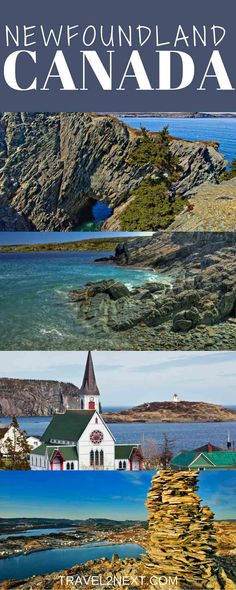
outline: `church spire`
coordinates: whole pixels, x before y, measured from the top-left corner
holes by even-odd
[[[97,386],[96,380],[93,363],[92,356],[91,352],[89,350],[88,354],[85,369],[82,385],[80,390],[82,395],[99,396],[100,394],[99,390]]]

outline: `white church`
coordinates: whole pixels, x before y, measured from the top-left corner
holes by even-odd
[[[84,376],[79,395],[79,409],[69,409],[62,413],[55,414],[43,435],[37,447],[32,449],[30,456],[30,470],[123,470],[133,471],[142,470],[143,466],[142,455],[140,446],[136,444],[117,444],[113,435],[104,420],[100,412],[100,393],[96,381],[91,352],[89,352],[87,359]]]

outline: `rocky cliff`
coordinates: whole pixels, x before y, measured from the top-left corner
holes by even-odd
[[[167,231],[157,233],[152,237],[135,239],[118,246],[112,261],[118,264],[154,268],[151,282],[130,289],[112,280],[90,283],[83,288],[73,290],[69,296],[78,308],[81,324],[88,335],[86,346],[91,347],[90,339],[96,337],[96,346],[114,350],[197,350],[222,349],[235,350],[236,342],[235,328],[236,320],[236,266],[235,233],[171,232]]]
[[[34,380],[25,379],[27,380],[4,378],[0,378],[0,416],[33,416],[40,415],[44,416],[51,415],[58,411],[62,412],[69,408],[74,409],[79,408],[78,403],[79,389],[73,384],[54,381]]]
[[[77,227],[82,223],[91,219],[91,207],[97,201],[105,202],[112,210],[113,214],[105,224],[106,229],[119,229],[119,215],[131,198],[130,194],[152,170],[150,165],[140,166],[128,164],[128,155],[138,141],[139,133],[114,117],[83,113],[1,113],[0,122],[0,230],[39,231],[50,230],[67,231]],[[206,181],[216,183],[225,165],[223,156],[218,152],[216,143],[196,142],[172,139],[171,149],[178,158],[183,170],[178,185],[178,192],[183,194]]]

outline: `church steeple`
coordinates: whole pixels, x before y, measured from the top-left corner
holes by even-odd
[[[81,408],[86,410],[91,409],[95,409],[99,411],[99,397],[100,393],[97,385],[91,352],[89,350],[88,354],[85,369],[82,385],[80,391],[81,404]]]

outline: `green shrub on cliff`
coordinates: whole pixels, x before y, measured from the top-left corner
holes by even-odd
[[[230,180],[236,176],[236,158],[233,158],[232,162],[230,164],[229,170],[224,170],[220,176],[220,180]]]
[[[220,179],[221,181],[225,180],[229,180],[235,177],[236,175],[236,158],[235,158],[231,161],[230,165],[230,169],[228,170],[226,170],[221,174]]]
[[[170,145],[171,145],[168,127],[166,126],[157,134],[151,136],[143,126],[141,129],[141,135],[137,143],[133,148],[129,155],[128,160],[129,164],[140,166],[150,165],[157,172],[159,179],[165,182],[169,185],[178,179],[181,169],[178,158],[171,152]]]
[[[146,231],[150,230],[154,231],[158,229],[165,229],[173,222],[177,214],[183,209],[186,204],[186,199],[177,195],[172,203],[170,199],[169,200],[168,190],[164,181],[158,184],[150,179],[144,179],[141,183],[138,189],[133,192],[133,199],[120,216],[121,230],[126,231]]]

